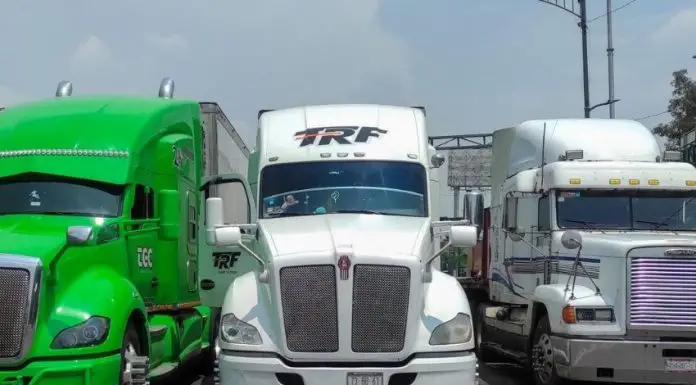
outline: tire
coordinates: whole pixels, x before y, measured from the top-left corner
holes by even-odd
[[[530,368],[533,379],[535,385],[561,385],[565,383],[563,379],[559,377],[556,371],[553,358],[553,352],[550,339],[551,331],[548,316],[544,315],[537,323],[533,335],[533,343],[530,356],[531,356]]]
[[[144,385],[148,384],[149,371],[148,364],[148,357],[143,355],[142,344],[137,331],[133,325],[129,324],[123,337],[123,342],[121,345],[121,369],[119,383],[121,385]]]
[[[212,323],[209,327],[209,334],[208,336],[210,345],[208,349],[202,354],[201,358],[203,362],[201,364],[201,374],[208,376],[213,375],[215,367],[215,362],[217,359],[215,346],[219,330],[219,326],[221,309],[217,308],[213,308],[211,314]]]
[[[475,349],[476,355],[479,361],[483,363],[492,361],[493,355],[490,351],[485,349],[484,346],[487,341],[486,339],[484,326],[485,314],[486,305],[482,303],[478,305],[475,313],[474,324],[474,333]]]

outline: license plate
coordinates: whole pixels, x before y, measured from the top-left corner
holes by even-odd
[[[347,385],[383,385],[383,375],[380,373],[348,373],[347,378]]]
[[[696,372],[696,359],[667,359],[665,362],[665,370],[672,372]]]

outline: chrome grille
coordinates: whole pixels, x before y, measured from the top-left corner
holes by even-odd
[[[635,257],[630,259],[630,325],[641,327],[667,326],[676,327],[696,327],[696,258],[671,258]]]
[[[281,299],[287,347],[291,352],[337,352],[339,347],[338,332],[336,278],[335,267],[331,265],[312,265],[310,266],[299,266],[285,267],[280,270],[280,281]]]
[[[410,282],[410,271],[407,267],[386,265],[371,265],[359,264],[354,267],[352,322],[352,351],[361,353],[374,352],[397,352],[403,349],[405,340],[409,306]]]
[[[30,274],[28,270],[17,268],[0,268],[0,358],[14,358],[19,356],[22,352],[25,328],[28,322],[27,318],[28,314],[27,310],[29,306]]]

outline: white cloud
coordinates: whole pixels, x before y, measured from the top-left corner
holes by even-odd
[[[106,64],[111,60],[111,53],[109,48],[102,40],[95,36],[89,36],[86,40],[82,41],[77,47],[73,53],[71,59],[71,63],[75,68],[80,69],[97,68]]]
[[[6,86],[0,85],[0,108],[9,106],[26,100],[28,98],[24,95],[11,88]]]
[[[694,36],[696,36],[696,8],[690,8],[681,10],[674,14],[663,26],[653,33],[651,39],[653,43],[663,45],[688,47],[693,46]]]
[[[176,34],[165,35],[167,36],[159,35],[153,35],[146,38],[147,43],[164,52],[175,53],[185,53],[189,47],[189,43],[188,39],[181,35],[174,33]]]

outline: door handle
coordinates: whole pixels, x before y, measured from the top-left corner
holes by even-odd
[[[153,288],[157,286],[158,284],[158,279],[157,277],[153,277],[151,281],[151,285]]]

